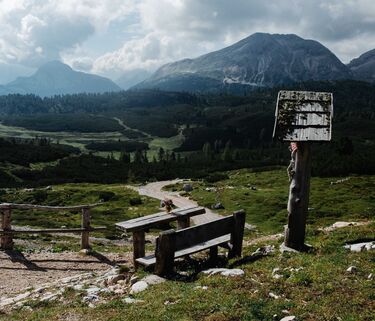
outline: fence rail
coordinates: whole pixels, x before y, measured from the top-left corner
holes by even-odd
[[[91,219],[91,212],[90,210],[100,204],[79,205],[75,206],[49,206],[26,204],[5,203],[1,203],[0,206],[1,219],[0,240],[0,249],[5,250],[12,250],[14,246],[13,235],[20,234],[32,234],[55,233],[81,233],[81,249],[90,249],[89,233],[95,231],[102,231],[108,229],[104,226],[98,227],[91,227],[90,221]],[[12,218],[12,209],[29,210],[56,211],[75,211],[80,210],[82,215],[81,224],[81,228],[58,228],[36,229],[13,229],[11,224]]]

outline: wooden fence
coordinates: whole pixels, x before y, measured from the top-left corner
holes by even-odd
[[[90,210],[99,204],[60,207],[24,204],[2,203],[0,205],[1,220],[0,239],[0,249],[5,250],[12,250],[14,245],[13,238],[14,234],[35,234],[58,233],[81,233],[81,249],[90,249],[89,236],[89,232],[106,230],[106,227],[91,227],[90,223],[91,215]],[[27,210],[32,210],[53,211],[57,212],[62,211],[75,211],[80,210],[82,215],[81,226],[80,228],[58,228],[36,229],[13,229],[11,224],[12,218],[12,209]]]

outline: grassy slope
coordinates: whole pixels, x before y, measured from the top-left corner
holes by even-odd
[[[209,277],[199,274],[191,282],[171,281],[154,286],[134,297],[145,301],[143,303],[128,305],[122,302],[121,297],[112,297],[109,303],[90,309],[83,305],[75,293],[67,293],[65,304],[57,303],[41,304],[34,306],[34,313],[18,311],[11,316],[0,316],[0,320],[88,320],[92,321],[149,320],[188,320],[225,321],[248,320],[259,321],[280,320],[284,315],[282,310],[288,310],[291,315],[296,315],[298,320],[311,321],[374,321],[374,281],[368,279],[368,275],[374,272],[374,252],[350,253],[341,246],[346,242],[366,238],[373,238],[374,225],[337,230],[328,234],[316,231],[310,234],[308,240],[315,248],[315,252],[308,254],[281,254],[277,252],[254,262],[243,263],[231,261],[234,266],[244,269],[246,276],[237,278],[226,278],[219,276]],[[277,267],[284,278],[276,279],[272,277],[272,270]],[[354,274],[345,272],[349,265],[355,265],[359,271]],[[245,257],[255,249],[255,245],[245,247],[244,252]],[[279,300],[269,297],[270,292],[280,296]],[[195,289],[199,285],[209,286],[207,290]],[[290,269],[303,267],[298,272]],[[174,304],[165,304],[166,300]]]
[[[287,215],[286,208],[289,184],[286,171],[282,170],[263,172],[254,172],[250,170],[245,169],[228,172],[229,179],[210,184],[201,182],[193,184],[194,188],[192,196],[201,205],[209,207],[216,202],[221,202],[226,209],[217,211],[224,214],[243,208],[247,214],[247,222],[256,225],[261,232],[268,233],[281,232],[287,221]],[[339,220],[351,219],[356,220],[367,219],[375,216],[375,176],[351,176],[349,180],[338,184],[330,184],[341,178],[325,178],[313,177],[311,181],[311,187],[308,224],[313,226],[329,224]],[[219,192],[206,191],[206,187],[217,187]],[[169,186],[170,189],[174,188],[178,190],[182,186]],[[255,186],[256,190],[250,188]]]

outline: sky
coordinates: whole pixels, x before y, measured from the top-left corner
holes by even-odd
[[[256,32],[281,33],[294,33],[304,38],[317,40],[327,47],[345,63],[365,52],[375,48],[375,0],[369,0],[0,0],[0,84],[8,82],[19,76],[29,75],[44,63],[53,60],[61,60],[75,69],[98,74],[115,79],[124,74],[145,70],[152,71],[166,63],[185,58],[192,58],[211,51],[220,49]]]

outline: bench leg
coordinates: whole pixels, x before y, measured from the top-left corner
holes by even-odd
[[[237,257],[241,257],[242,251],[243,236],[244,232],[245,219],[246,215],[244,211],[240,210],[233,213],[234,223],[233,228],[231,234],[231,241],[232,247],[229,251],[228,257],[231,258]]]
[[[155,255],[156,258],[155,273],[160,276],[168,275],[174,272],[174,267],[175,243],[175,230],[169,230],[167,231],[161,232],[157,240]]]
[[[145,232],[143,231],[137,231],[133,232],[133,263],[136,269],[139,265],[136,261],[137,258],[144,257],[145,255]]]
[[[177,230],[186,228],[190,226],[190,218],[188,217],[182,217],[184,218],[179,218],[177,221]]]
[[[209,257],[210,264],[216,264],[218,256],[218,246],[214,246],[210,248]]]

